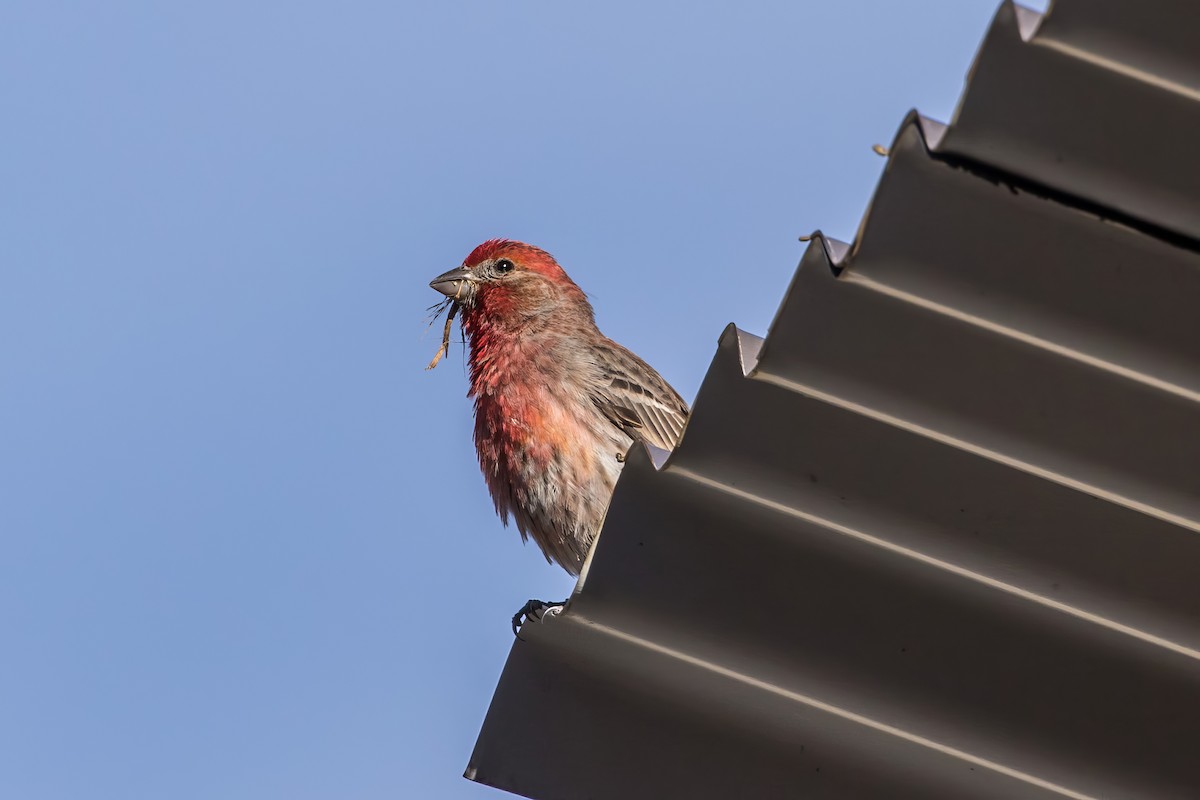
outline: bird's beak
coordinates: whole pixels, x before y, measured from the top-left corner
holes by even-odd
[[[470,270],[464,267],[459,267],[443,273],[430,282],[430,287],[446,296],[456,300],[465,300],[471,290],[474,277]]]

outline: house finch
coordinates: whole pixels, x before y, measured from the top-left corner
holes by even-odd
[[[436,277],[429,285],[453,300],[469,345],[469,396],[475,399],[474,437],[480,465],[497,511],[506,526],[511,516],[524,540],[531,536],[548,560],[578,576],[590,546],[598,532],[626,454],[635,439],[668,451],[676,445],[688,415],[688,407],[675,390],[645,361],[599,332],[589,300],[549,253],[534,246],[498,238],[477,246],[459,267]],[[523,612],[539,604],[533,600]]]

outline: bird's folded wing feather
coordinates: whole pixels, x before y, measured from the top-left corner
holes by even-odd
[[[599,385],[592,398],[606,417],[630,436],[665,450],[671,450],[678,442],[688,415],[688,406],[667,382],[641,359],[616,343],[612,343],[612,350],[606,350],[599,361],[600,373]]]

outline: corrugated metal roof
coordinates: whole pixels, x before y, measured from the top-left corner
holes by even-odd
[[[1194,46],[1200,7],[1185,3],[1058,0],[1039,28],[1036,14],[1005,4],[983,46],[955,121],[947,128],[912,114],[897,136],[883,177],[853,247],[819,237],[808,249],[765,341],[731,328],[725,332],[681,445],[661,471],[635,452],[619,484],[602,534],[567,613],[526,628],[510,655],[467,772],[468,777],[540,800],[587,798],[1194,798],[1200,791],[1200,321],[1200,54]]]
[[[938,153],[967,158],[1069,194],[1103,208],[1193,238],[1200,238],[1200,150],[1195,136],[1200,117],[1200,3],[1183,0],[1056,0],[1040,26],[1038,14],[1006,2],[1000,9],[979,53],[954,121],[941,140],[930,142]]]

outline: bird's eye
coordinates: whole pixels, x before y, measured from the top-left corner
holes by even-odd
[[[493,266],[495,272],[502,274],[511,272],[514,268],[514,264],[509,260],[505,259],[500,259]]]

